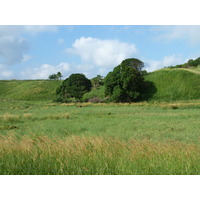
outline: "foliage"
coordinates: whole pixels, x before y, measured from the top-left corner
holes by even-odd
[[[138,59],[134,58],[128,58],[130,59],[126,59],[122,61],[121,65],[122,67],[127,66],[131,67],[139,71],[141,71],[144,66],[144,63]]]
[[[200,66],[200,57],[196,58],[198,59],[189,59],[186,63],[177,65],[175,66],[170,66],[166,68],[182,68],[197,67],[199,64]]]
[[[57,72],[57,74],[55,74],[49,75],[49,79],[52,80],[61,80],[61,77],[63,77],[61,73],[62,72]]]
[[[69,78],[65,79],[60,87],[56,91],[59,96],[60,94],[59,98],[62,98],[62,101],[66,101],[69,98],[74,98],[79,101],[80,101],[82,97],[85,93],[90,91],[92,86],[92,84],[90,80],[85,77],[85,75],[81,74],[71,74]]]
[[[113,72],[108,73],[108,74],[105,79],[105,94],[110,97],[110,100],[114,102],[130,102],[139,100],[141,92],[142,92],[142,88],[144,85],[144,79],[140,71],[141,70],[143,65],[141,60],[136,59],[125,59],[121,64],[114,68]]]
[[[94,97],[90,99],[89,98],[88,102],[95,103],[102,103],[103,101],[103,100],[97,97]]]
[[[57,75],[58,79],[62,80],[60,79],[64,76],[60,73],[62,72],[57,72]]]
[[[89,101],[90,99],[97,98],[101,100],[102,101],[104,101],[105,95],[105,87],[103,86],[101,86],[96,89],[93,88],[92,90],[88,92],[83,95],[82,100],[85,102]]]
[[[93,88],[96,89],[103,85],[103,76],[99,75],[97,75],[97,76],[91,79]]]
[[[58,80],[58,78],[57,74],[51,74],[50,76],[49,74],[49,79],[52,80]]]
[[[200,63],[200,57],[197,57],[199,58],[192,60],[194,59],[189,59],[188,61],[188,65],[191,66],[197,67]]]

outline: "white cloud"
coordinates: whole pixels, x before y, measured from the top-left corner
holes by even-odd
[[[82,38],[78,39],[73,43],[72,48],[67,48],[66,51],[68,53],[76,54],[80,56],[83,62],[92,64],[99,67],[110,67],[112,68],[123,62],[121,61],[129,57],[133,57],[137,52],[137,50],[134,44],[130,44],[118,41],[119,40],[103,40],[95,38],[90,37],[84,38],[86,37],[80,37]]]
[[[178,39],[182,39],[187,41],[188,42],[193,45],[198,44],[200,44],[200,36],[199,38],[200,32],[200,26],[188,25],[182,26],[184,25],[180,25],[178,26],[157,26],[152,28],[152,29],[156,34],[156,35],[155,39],[161,41],[170,41]]]
[[[31,56],[24,54],[22,58],[22,62],[25,62],[31,59]]]
[[[185,58],[184,60],[181,55],[169,55],[171,56],[166,56],[161,60],[146,60],[146,64],[147,62],[145,69],[146,70],[149,72],[151,72],[165,67],[172,66],[179,64],[183,64],[185,62]]]
[[[18,63],[22,61],[23,59],[23,54],[27,52],[29,50],[29,46],[28,42],[24,39],[20,38],[16,38],[11,36],[4,36],[0,37],[0,58],[1,58],[3,63],[10,65]]]
[[[58,30],[57,26],[51,25],[27,25],[23,26],[24,31],[28,33],[35,34],[42,32],[56,32]]]
[[[21,75],[22,79],[48,79],[49,75],[56,73],[59,71],[63,74],[64,77],[69,76],[70,72],[71,72],[71,68],[69,64],[67,63],[60,63],[59,65],[53,66],[55,65],[44,64],[39,67],[35,68],[27,68],[21,72]]]
[[[53,31],[57,31],[57,26],[40,26],[42,25],[36,26],[28,26],[30,25],[24,26],[19,26],[15,25],[13,26],[0,26],[0,62],[3,64],[9,65],[13,65],[18,63],[27,61],[30,57],[31,56],[27,56],[27,52],[29,51],[30,47],[28,41],[24,38],[23,34],[36,34],[42,32]]]
[[[13,72],[12,71],[7,69],[5,65],[1,65],[0,63],[0,79],[11,79],[13,75]]]
[[[20,36],[20,35],[25,33],[30,34],[35,34],[43,32],[55,32],[59,29],[58,28],[57,26],[49,25],[15,25],[9,26],[5,25],[1,25],[0,28],[0,37],[3,36]]]

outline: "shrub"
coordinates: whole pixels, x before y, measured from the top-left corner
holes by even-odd
[[[94,97],[90,99],[89,98],[88,102],[95,103],[102,103],[103,101],[103,100],[97,97]]]

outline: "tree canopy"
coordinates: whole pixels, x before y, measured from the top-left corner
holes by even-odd
[[[58,80],[58,78],[57,74],[51,74],[51,76],[50,74],[48,78],[51,80]]]
[[[62,72],[57,72],[57,75],[58,79],[62,80],[60,79],[64,76],[60,73]]]
[[[85,93],[90,91],[92,86],[92,84],[90,80],[86,78],[84,74],[71,74],[70,77],[64,80],[60,88],[57,89],[57,94],[59,94],[62,101],[64,100],[64,101],[69,98],[73,98],[73,96],[76,100],[80,101],[82,97]]]
[[[121,66],[123,67],[124,66],[128,67],[128,66],[133,68],[139,71],[141,71],[144,66],[144,63],[138,59],[134,58],[128,58],[130,59],[126,59],[122,61]]]
[[[102,85],[103,85],[103,77],[104,76],[98,75],[97,76],[91,79],[92,85],[94,89],[100,88],[98,87]]]
[[[199,58],[192,60],[194,59],[189,59],[188,61],[188,65],[191,66],[195,66],[196,68],[199,64],[200,66],[200,57],[197,57]]]
[[[124,60],[121,64],[114,68],[114,70],[107,75],[105,79],[105,95],[109,97],[111,101],[118,102],[128,102],[137,101],[139,98],[142,91],[142,89],[144,85],[144,79],[142,75],[141,70],[144,66],[143,62],[137,59],[131,58],[133,59],[128,59]]]
[[[61,81],[61,77],[63,77],[61,73],[62,72],[57,72],[57,74],[48,75],[50,76],[48,78],[51,80],[59,80],[60,79]]]

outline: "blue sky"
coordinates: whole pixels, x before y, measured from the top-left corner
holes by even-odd
[[[123,60],[127,58],[137,58],[141,60],[145,63],[145,69],[148,71],[153,71],[167,66],[185,63],[188,59],[200,57],[200,26],[170,26],[164,25],[160,26],[156,25],[152,26],[148,25],[132,25],[128,26],[112,25],[86,25],[52,26],[32,26],[20,26],[0,26],[0,79],[47,79],[49,75],[60,71],[66,78],[73,73],[84,73],[89,79],[99,74],[105,76],[109,72]]]

